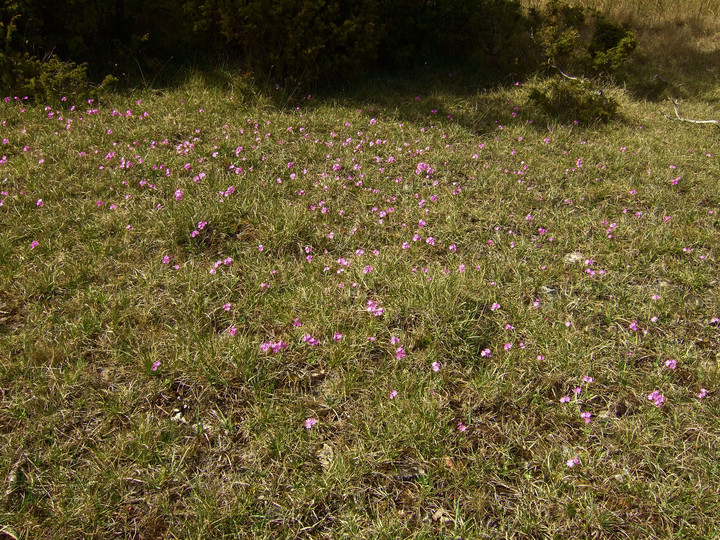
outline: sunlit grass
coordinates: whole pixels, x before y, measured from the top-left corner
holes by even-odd
[[[49,109],[12,100],[1,105],[0,188],[0,417],[2,521],[17,538],[137,537],[521,537],[710,537],[718,529],[717,450],[718,317],[717,254],[720,233],[716,127],[667,121],[672,108],[634,101],[621,90],[609,90],[622,104],[623,120],[608,126],[559,125],[529,107],[528,84],[468,95],[449,95],[439,88],[334,101],[309,98],[296,108],[276,109],[260,96],[241,97],[191,80],[178,90],[114,97]],[[689,101],[687,115],[708,112],[707,102]]]

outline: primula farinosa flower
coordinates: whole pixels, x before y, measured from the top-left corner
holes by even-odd
[[[338,332],[334,334],[333,339],[335,341],[339,341],[343,338],[343,334],[339,332]]]
[[[302,339],[302,341],[307,343],[312,346],[317,346],[321,342],[315,338],[308,334],[305,334],[301,339]]]
[[[580,416],[584,421],[587,425],[588,424],[591,422],[591,416],[592,416],[590,412],[582,412],[581,411]]]
[[[293,326],[298,327],[300,327],[304,324],[298,319],[300,318],[295,318],[293,321]]]
[[[30,245],[30,248],[33,249],[34,249],[39,246],[39,242],[35,240],[33,240]]]
[[[677,361],[674,359],[666,359],[665,361],[665,365],[667,368],[675,370],[677,367]]]
[[[238,331],[236,327],[235,326],[231,326],[228,330],[228,334],[231,336],[235,336],[236,335]]]
[[[488,348],[485,349],[480,352],[481,357],[490,358],[491,358],[492,354],[490,349]]]
[[[510,343],[505,343],[504,346],[503,346],[506,351],[511,349],[512,347],[512,343],[508,342]]]
[[[261,252],[264,250],[264,246],[261,244],[262,245],[258,245],[258,251]]]
[[[398,393],[397,390],[392,390],[389,395],[389,399],[393,399],[397,397]]]
[[[234,260],[230,257],[226,257],[222,262],[227,266],[228,266],[232,265],[233,261]]]
[[[433,371],[436,372],[438,372],[439,371],[441,366],[439,362],[435,361],[436,362],[433,362],[431,366]]]
[[[707,390],[705,388],[701,388],[699,393],[695,394],[698,399],[702,399],[706,397],[707,394]]]
[[[433,237],[429,237],[426,239],[426,243],[430,245],[435,245],[435,241]]]
[[[573,393],[577,395],[579,395],[581,393],[582,389],[579,387],[574,387],[573,389]]]
[[[260,288],[263,289],[269,289],[270,287],[269,283],[263,282],[260,284]]]
[[[561,397],[559,401],[561,402],[559,403],[566,403],[570,402],[570,397],[566,395],[566,396]]]
[[[459,422],[457,427],[458,431],[463,432],[464,432],[467,430],[467,426],[462,423],[464,422],[461,421]]]
[[[406,357],[406,353],[403,347],[404,346],[401,346],[397,348],[395,352],[396,359],[400,360]]]
[[[43,201],[40,197],[38,200],[37,198],[36,205],[38,207],[43,207],[44,205]]]
[[[184,191],[179,189],[175,191],[174,196],[176,201],[182,200],[184,196]]]
[[[374,316],[378,317],[383,315],[385,311],[384,308],[379,307],[377,303],[371,300],[368,300],[367,304],[366,311]]]
[[[592,383],[594,381],[593,377],[587,376],[583,376],[583,381],[587,383]]]
[[[456,244],[452,244],[449,246],[449,250],[452,252],[456,252],[457,248]]]
[[[157,371],[157,370],[161,364],[162,363],[158,360],[154,361],[151,367],[152,372],[153,371]]]
[[[316,425],[317,425],[318,421],[317,419],[310,417],[304,421],[304,426],[306,430],[310,430],[311,429]]]
[[[493,311],[494,311],[501,308],[501,305],[497,303],[493,303],[491,306],[490,310]]]
[[[658,408],[662,406],[665,401],[665,396],[660,393],[660,392],[656,390],[652,392],[647,396],[648,400],[653,401],[653,404]]]
[[[261,344],[261,349],[264,353],[269,351],[273,353],[273,354],[277,354],[278,352],[287,348],[287,344],[281,340],[279,342],[275,342],[269,341]]]
[[[367,265],[363,267],[363,273],[366,274],[367,274],[373,271],[373,267],[369,265]]]
[[[400,339],[398,337],[394,336],[393,335],[390,339],[390,343],[393,345],[398,344],[400,343]]]
[[[162,260],[162,263],[165,264],[169,264],[171,259],[172,258],[168,255],[165,255]]]
[[[638,329],[637,322],[639,321],[635,320],[629,325],[629,329],[633,331],[637,331]]]
[[[570,459],[567,462],[567,466],[568,468],[572,468],[575,466],[576,466],[580,465],[580,461],[578,457],[577,456]]]
[[[226,303],[221,307],[226,311],[230,311],[231,307],[231,305],[230,303]]]

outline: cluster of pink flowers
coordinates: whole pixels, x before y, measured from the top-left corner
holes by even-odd
[[[384,308],[379,307],[378,303],[372,300],[367,301],[366,311],[376,317],[382,316],[385,312]]]
[[[312,346],[316,346],[320,344],[320,341],[309,334],[306,334],[301,338],[303,342],[307,343]]]
[[[647,399],[653,402],[654,405],[658,408],[662,406],[665,401],[665,396],[660,393],[660,392],[656,390],[647,395]]]
[[[269,341],[261,344],[260,347],[263,352],[268,352],[269,350],[272,354],[276,354],[283,350],[287,348],[287,344],[282,340],[275,342]]]

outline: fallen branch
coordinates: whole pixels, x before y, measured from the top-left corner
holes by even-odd
[[[699,124],[720,124],[720,121],[713,119],[703,120],[699,120],[689,119],[681,116],[679,112],[678,106],[676,100],[672,100],[672,101],[677,119],[667,116],[669,115],[664,115],[666,119],[672,120],[676,120],[690,123]]]

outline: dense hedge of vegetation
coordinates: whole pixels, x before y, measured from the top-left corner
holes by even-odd
[[[370,69],[412,69],[428,63],[472,62],[476,65],[491,65],[517,75],[538,68],[548,56],[552,62],[579,55],[590,62],[597,73],[616,67],[635,45],[626,29],[602,19],[593,20],[595,30],[583,48],[578,49],[585,19],[582,9],[555,0],[542,12],[526,13],[516,0],[156,0],[150,2],[139,0],[11,0],[0,6],[0,83],[10,91],[44,97],[81,84],[86,75],[96,83],[106,78],[152,83],[169,63],[186,64],[199,60],[232,59],[262,78],[276,83],[301,85],[351,80]]]

